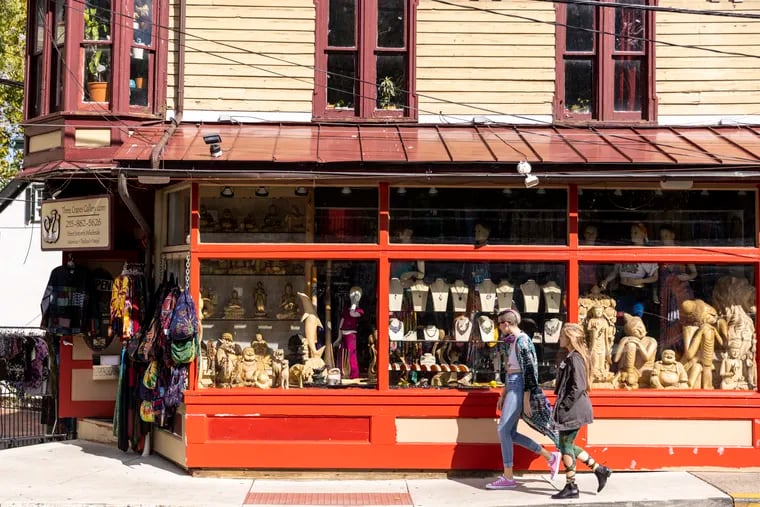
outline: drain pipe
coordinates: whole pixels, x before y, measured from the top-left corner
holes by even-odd
[[[145,235],[145,273],[148,278],[152,275],[152,258],[153,236],[152,229],[141,213],[137,205],[132,199],[129,194],[127,186],[127,176],[123,173],[119,173],[118,190],[121,198],[135,219]]]

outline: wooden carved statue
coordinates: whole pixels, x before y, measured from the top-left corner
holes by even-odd
[[[223,333],[216,347],[216,360],[215,383],[216,387],[232,387],[232,385],[237,383],[239,376],[239,362],[242,355],[242,351],[239,345],[234,342],[232,333]]]
[[[756,342],[755,327],[753,319],[747,314],[741,305],[733,305],[725,309],[725,320],[721,319],[717,325],[721,335],[727,337],[728,345],[729,349],[735,345],[739,348],[738,356],[743,364],[743,371],[742,375],[747,384],[747,389],[755,390],[757,386],[756,347]]]
[[[671,349],[667,349],[662,352],[662,360],[656,361],[652,370],[650,382],[651,387],[659,389],[688,389],[688,378],[684,366],[676,360],[676,352]]]
[[[689,388],[713,389],[713,378],[714,362],[717,357],[716,353],[726,343],[718,330],[725,325],[719,323],[719,317],[716,309],[700,299],[682,301],[680,314],[684,335],[684,353],[681,359],[689,377]]]
[[[304,333],[306,340],[308,358],[322,358],[324,351],[324,346],[317,348],[318,338],[318,329],[322,328],[323,324],[319,318],[310,298],[302,292],[298,292],[297,294],[304,312],[301,319],[304,324]]]
[[[614,376],[610,369],[612,354],[612,348],[615,337],[615,321],[605,315],[605,308],[598,303],[591,307],[584,323],[585,333],[591,359],[591,366],[593,387],[612,387],[611,382]]]
[[[624,336],[619,343],[613,360],[617,365],[618,371],[613,380],[613,385],[629,389],[635,389],[639,387],[646,387],[650,385],[650,379],[658,344],[654,338],[647,336],[647,330],[641,318],[625,314]]]
[[[717,280],[713,289],[712,299],[714,307],[722,313],[729,307],[735,305],[740,305],[746,313],[752,314],[756,314],[755,301],[755,288],[751,285],[747,279],[733,276],[724,276]]]
[[[729,390],[748,389],[747,381],[744,376],[744,364],[740,357],[741,350],[741,346],[739,342],[730,342],[728,352],[721,353],[721,361],[719,373],[721,379],[720,388]]]

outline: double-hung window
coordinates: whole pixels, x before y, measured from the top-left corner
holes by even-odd
[[[390,118],[416,118],[416,99],[413,92],[414,80],[414,33],[416,0],[316,0],[317,7],[315,88],[313,106],[314,118],[357,119]]]
[[[555,118],[560,121],[653,121],[655,117],[654,64],[654,11],[643,8],[654,4],[653,0],[605,0],[603,5],[564,3],[558,4],[557,47],[557,70],[555,108]]]

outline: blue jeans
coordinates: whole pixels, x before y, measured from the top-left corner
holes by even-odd
[[[505,468],[511,468],[513,465],[513,445],[515,444],[525,448],[539,455],[542,448],[537,442],[517,432],[517,426],[523,410],[524,379],[522,374],[507,374],[507,394],[502,407],[502,412],[499,421],[497,429],[500,441],[503,463]]]

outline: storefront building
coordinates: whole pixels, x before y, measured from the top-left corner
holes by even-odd
[[[418,72],[417,93],[400,94],[403,108],[386,110],[379,75],[357,77],[359,83],[380,83],[348,107],[346,86],[313,88],[311,121],[261,121],[246,124],[222,113],[209,123],[214,101],[194,89],[197,111],[187,114],[185,89],[152,78],[147,88],[114,78],[113,100],[102,102],[69,84],[60,97],[92,113],[71,116],[49,109],[51,96],[29,103],[29,150],[25,175],[72,199],[111,193],[113,242],[107,250],[76,252],[81,261],[117,272],[123,262],[143,262],[146,275],[157,284],[171,272],[197,301],[202,330],[198,360],[191,365],[183,403],[171,418],[154,422],[152,449],[188,468],[331,469],[498,469],[501,465],[495,426],[495,406],[504,371],[503,345],[494,331],[498,310],[516,307],[538,353],[540,380],[550,394],[559,352],[558,331],[564,321],[583,323],[593,358],[595,422],[579,435],[584,446],[613,469],[633,470],[704,466],[749,467],[760,459],[760,397],[757,386],[756,311],[760,256],[757,185],[760,181],[760,134],[753,126],[658,127],[653,90],[640,94],[627,115],[605,97],[586,113],[581,101],[551,114],[594,124],[509,124],[480,120],[452,125],[422,122],[424,65],[437,58],[421,53],[438,14],[431,2],[400,2],[408,38],[383,54],[390,73],[397,57],[407,63],[405,90]],[[61,358],[62,415],[110,417],[114,412],[115,382],[92,381],[92,354],[76,336]],[[341,2],[318,2],[293,8],[316,19],[317,65],[345,78],[346,72],[331,55],[348,51],[339,38],[323,45],[320,18]],[[149,65],[161,65],[165,10],[156,5],[155,33],[134,29],[131,47],[157,52]],[[174,122],[150,122],[154,100],[163,100],[175,90]],[[116,37],[94,41],[84,32],[82,62],[97,48],[128,52]],[[178,82],[197,82],[200,63],[184,64],[185,50],[170,55],[180,60]],[[518,452],[516,467],[540,469],[544,465]],[[98,114],[103,103],[122,116],[110,123]],[[553,84],[570,94],[564,83],[577,81],[563,74]],[[83,20],[70,11],[66,22],[78,30]],[[641,62],[654,62],[652,51],[642,48]],[[561,59],[574,57],[567,45],[560,45]],[[594,23],[610,23],[600,8]],[[609,122],[637,121],[635,126],[605,125]],[[287,92],[272,100],[285,108]],[[142,69],[132,57],[130,72]]]

